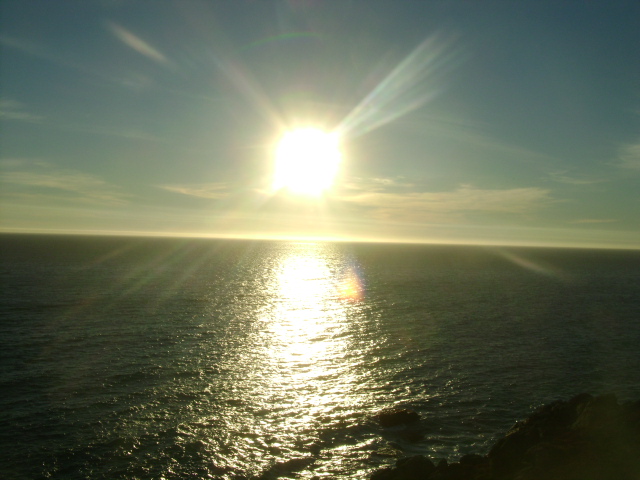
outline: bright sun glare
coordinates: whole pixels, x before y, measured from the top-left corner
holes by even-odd
[[[339,148],[339,140],[337,134],[314,128],[302,128],[286,132],[280,140],[275,153],[275,167],[273,183],[274,190],[285,189],[294,193],[314,196],[318,196],[332,186],[341,160],[341,154]]]

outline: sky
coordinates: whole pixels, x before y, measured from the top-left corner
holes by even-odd
[[[1,2],[0,181],[0,231],[273,238],[309,238],[381,241],[640,248],[640,3],[633,1],[597,1],[316,0],[152,1],[132,0],[8,0]],[[275,151],[284,132],[303,127],[316,127],[339,136],[341,162],[333,187],[317,198],[272,189]]]

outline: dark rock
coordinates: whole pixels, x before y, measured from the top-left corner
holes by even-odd
[[[421,455],[414,455],[416,456],[402,458],[397,461],[395,468],[388,468],[379,469],[370,476],[370,480],[428,480],[431,474],[436,468],[433,462],[427,458]]]
[[[574,397],[569,401],[556,401],[541,407],[524,421],[518,423],[501,439],[493,446],[488,455],[491,462],[491,469],[497,478],[509,478],[516,472],[526,467],[525,455],[528,450],[541,442],[549,441],[570,431],[578,416],[580,410],[594,400],[590,394],[581,394]]]
[[[420,479],[425,478],[433,472],[436,468],[435,464],[429,459],[421,455],[417,455],[401,459],[396,462],[396,471],[399,476],[395,478],[412,479]]]
[[[447,466],[443,468],[438,468],[430,478],[429,476],[429,480],[470,480],[475,477],[473,477],[473,467],[464,466],[457,462],[455,463],[447,464]]]
[[[488,458],[477,454],[467,454],[460,458],[459,463],[463,465],[474,466],[483,465],[488,464]]]
[[[640,420],[640,400],[632,402],[628,402],[622,405],[622,410],[623,408],[624,413],[628,418],[628,419],[632,421],[636,421]]]
[[[496,442],[489,452],[488,457],[490,461],[492,471],[497,478],[508,478],[524,466],[524,458],[526,451],[538,443],[540,439],[539,435],[535,430],[525,429],[519,429],[510,433]]]
[[[575,410],[581,405],[586,403],[593,399],[593,395],[586,393],[582,393],[575,396],[568,401],[568,404],[572,406]]]
[[[377,470],[370,475],[370,480],[393,480],[395,473],[395,468],[388,467]]]
[[[507,436],[497,442],[489,453],[492,473],[496,479],[537,480],[541,478],[559,480],[603,480],[640,479],[640,430],[632,427],[633,410],[619,405],[614,395],[604,395],[596,397],[582,393],[567,402],[555,402],[541,408],[509,432]]]
[[[395,467],[380,470],[372,475],[372,480],[640,480],[640,401],[620,405],[614,395],[605,395],[594,397],[588,394],[580,394],[567,401],[557,401],[541,407],[526,419],[518,423],[502,438],[497,441],[486,456],[474,454],[463,455],[459,462],[449,464],[446,460],[441,460],[436,467],[431,460],[419,455],[398,460]]]
[[[580,452],[590,447],[581,442],[579,437],[575,436],[567,436],[548,442],[542,442],[534,446],[528,450],[525,456],[525,466],[519,473],[521,479],[546,478],[566,478],[567,473],[572,472],[580,478],[588,478],[582,471],[580,459]]]
[[[573,428],[594,431],[605,431],[617,426],[622,418],[621,417],[622,409],[618,403],[615,395],[604,395],[593,398],[584,404],[578,409],[578,415],[573,424]]]
[[[409,409],[395,409],[382,412],[377,415],[377,419],[383,427],[391,427],[406,424],[416,423],[420,418],[417,412]]]

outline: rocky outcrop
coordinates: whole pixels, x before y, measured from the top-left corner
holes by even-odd
[[[581,394],[567,401],[559,401],[543,406],[524,421],[516,423],[513,428],[492,447],[487,455],[467,454],[454,463],[442,461],[436,466],[430,459],[419,455],[398,460],[395,466],[379,470],[370,475],[372,480],[606,480],[640,480],[640,401],[620,405],[614,395],[592,396],[588,394]]]
[[[406,424],[416,423],[420,418],[418,413],[413,410],[407,409],[392,409],[390,410],[386,410],[380,413],[376,417],[381,425],[386,428]]]

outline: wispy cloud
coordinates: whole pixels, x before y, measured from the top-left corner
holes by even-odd
[[[38,43],[31,40],[6,36],[0,36],[0,45],[13,49],[42,60],[73,69],[83,74],[98,78],[102,81],[106,81],[129,88],[138,89],[146,88],[150,86],[157,88],[152,78],[137,72],[123,72],[119,69],[100,61],[92,64],[86,62],[80,63],[68,52],[60,52],[52,51],[50,47]],[[138,39],[143,44],[152,49],[147,52],[153,60],[169,66],[169,60],[161,53],[144,42]],[[113,35],[131,48],[133,48],[116,34],[110,26],[109,28]],[[119,28],[136,38],[133,34],[116,25]],[[169,93],[183,93],[164,89]]]
[[[16,157],[7,157],[3,158],[0,158],[0,168],[8,170],[14,170],[22,168],[28,168],[33,166],[38,167],[47,168],[51,167],[49,163],[43,160],[39,159],[24,158]]]
[[[571,222],[571,223],[578,224],[595,224],[614,223],[618,221],[619,220],[613,219],[579,219]]]
[[[621,148],[619,157],[620,159],[620,166],[624,168],[640,170],[640,141],[633,144],[628,144]]]
[[[172,192],[184,195],[208,199],[219,199],[227,197],[229,194],[227,185],[223,183],[203,183],[199,184],[175,185],[158,185],[159,188]]]
[[[0,99],[0,120],[10,120],[34,123],[39,123],[43,118],[42,116],[34,114],[28,110],[24,104],[13,99],[4,97]]]
[[[407,191],[415,186],[414,184],[401,177],[387,178],[389,177],[374,177],[370,178],[354,178],[350,181],[343,184],[341,188],[345,191],[356,192],[380,192]]]
[[[147,42],[125,28],[113,22],[107,22],[107,27],[115,37],[127,46],[137,52],[158,63],[166,65],[170,63],[166,56]]]
[[[59,65],[69,67],[86,74],[97,75],[104,78],[105,76],[89,69],[86,65],[74,61],[70,58],[68,53],[61,53],[52,51],[45,45],[30,40],[2,35],[0,38],[0,43],[3,47],[7,47],[37,58]]]
[[[4,35],[0,36],[0,42],[3,46],[15,49],[27,54],[52,61],[58,61],[59,59],[53,56],[39,45],[33,42]]]
[[[606,180],[585,177],[583,176],[571,175],[566,171],[558,171],[556,172],[551,172],[548,177],[553,181],[559,183],[570,185],[589,185],[601,183]]]
[[[0,180],[3,185],[5,198],[41,198],[46,197],[52,199],[69,198],[73,200],[98,204],[115,206],[128,204],[129,195],[125,194],[116,187],[93,175],[71,170],[56,170],[41,162],[33,164],[32,169],[7,171],[0,173]]]
[[[167,142],[167,139],[149,133],[136,128],[129,128],[122,126],[108,126],[91,124],[67,123],[51,124],[61,129],[105,136],[121,137],[130,139],[150,141],[153,142]]]
[[[424,217],[433,218],[451,218],[469,213],[487,213],[520,214],[536,210],[552,201],[549,190],[536,187],[532,187],[505,189],[483,189],[468,185],[462,185],[453,191],[435,192],[397,192],[379,190],[372,191],[365,188],[355,191],[352,186],[351,191],[339,197],[342,201],[375,211],[376,216],[395,219]]]

